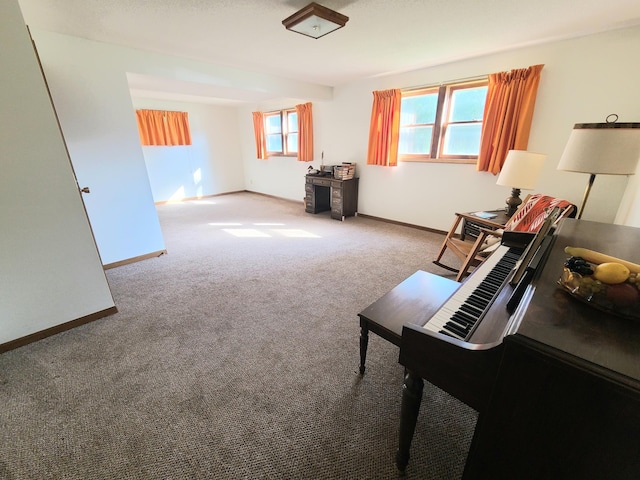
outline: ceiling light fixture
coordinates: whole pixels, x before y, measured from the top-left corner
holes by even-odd
[[[340,28],[344,27],[349,19],[348,17],[316,3],[313,2],[308,5],[281,22],[287,29],[317,39]]]

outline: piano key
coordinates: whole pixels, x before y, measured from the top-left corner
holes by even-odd
[[[458,336],[450,332],[443,330],[441,330],[437,332],[454,338],[461,339]]]
[[[449,321],[445,325],[443,329],[446,330],[451,331],[459,335],[464,339],[465,338],[467,334],[467,330],[459,326],[453,322]]]
[[[489,299],[485,299],[479,296],[475,295],[474,295],[470,297],[469,296],[468,303],[482,310],[486,307],[489,302]]]
[[[470,335],[482,318],[500,290],[519,259],[520,253],[501,245],[467,280],[423,327],[428,330],[443,333],[464,340]]]
[[[443,328],[443,329],[438,332],[440,333],[444,333],[452,337],[460,340],[464,340],[465,336],[466,335],[461,335],[458,333],[450,329]]]
[[[461,305],[459,309],[459,310],[470,314],[471,315],[475,316],[477,319],[483,313],[483,309],[480,309],[471,305],[465,303],[465,304]]]
[[[470,322],[463,319],[455,314],[450,318],[449,322],[453,322],[454,323],[466,332],[467,331],[473,326],[474,322]]]
[[[476,319],[476,318],[469,315],[464,312],[456,312],[452,315],[457,318],[461,318],[462,320],[466,321],[471,324],[475,323]]]

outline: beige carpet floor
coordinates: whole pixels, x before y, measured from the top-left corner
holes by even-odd
[[[246,193],[241,193],[157,207],[169,254],[106,271],[119,313],[95,322],[0,355],[0,479],[337,479],[386,479],[399,477],[394,464],[403,371],[397,360],[398,348],[374,335],[370,339],[366,375],[359,376],[359,312],[418,269],[445,274],[431,262],[442,235],[356,216],[339,223],[325,214],[305,214],[301,203]],[[477,419],[476,412],[427,383],[406,479],[459,479]]]

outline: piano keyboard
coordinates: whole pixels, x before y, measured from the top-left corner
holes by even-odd
[[[506,281],[521,255],[521,251],[501,245],[493,254],[486,259],[423,327],[430,331],[442,333],[461,340],[467,340],[492,303]]]

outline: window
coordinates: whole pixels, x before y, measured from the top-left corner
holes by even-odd
[[[400,161],[428,161],[470,163],[475,163],[479,152],[482,121],[488,85],[487,80],[453,84],[402,92],[399,149]]]
[[[265,115],[265,123],[267,150],[268,155],[296,155],[298,150],[298,117],[295,109],[289,109],[280,111],[267,113]]]

